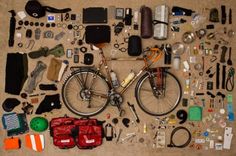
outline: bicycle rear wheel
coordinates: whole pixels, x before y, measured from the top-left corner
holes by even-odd
[[[72,112],[77,115],[84,116],[92,116],[96,115],[100,113],[104,110],[107,105],[109,101],[108,95],[110,88],[108,83],[104,77],[95,71],[91,69],[87,69],[83,70],[80,70],[73,73],[66,80],[63,85],[62,90],[62,96],[64,103],[68,109]]]
[[[155,81],[157,76],[156,72],[148,73],[150,72],[148,72],[141,77],[138,82],[135,89],[135,96],[138,104],[143,111],[150,115],[156,116],[160,116],[165,115],[173,111],[178,105],[181,99],[182,95],[182,89],[180,83],[176,77],[172,74],[166,71],[164,71],[165,79],[165,92],[164,96],[158,96],[158,97],[154,95],[152,87],[150,83],[150,76]]]

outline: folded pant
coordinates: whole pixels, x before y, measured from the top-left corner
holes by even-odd
[[[6,70],[5,85],[5,92],[11,94],[15,95],[19,95],[26,80],[28,76],[27,77],[28,69],[28,63],[27,56],[26,54],[16,53],[8,53],[7,56]]]

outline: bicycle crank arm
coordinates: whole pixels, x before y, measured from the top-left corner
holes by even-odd
[[[127,103],[132,113],[135,118],[137,123],[140,123],[140,120],[135,109],[134,105],[133,105],[128,102]]]

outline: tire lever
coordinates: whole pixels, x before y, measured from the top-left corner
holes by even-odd
[[[129,103],[128,101],[127,103],[132,113],[135,118],[137,123],[140,123],[140,120],[135,109],[134,105]]]

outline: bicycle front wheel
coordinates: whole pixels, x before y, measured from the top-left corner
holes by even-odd
[[[62,90],[62,96],[64,103],[69,110],[75,114],[81,116],[92,116],[96,115],[100,113],[104,110],[107,105],[109,101],[108,95],[110,88],[106,79],[95,71],[90,69],[89,69],[84,70],[75,72],[67,78],[63,85]]]
[[[166,71],[164,72],[165,78],[165,91],[164,96],[156,96],[153,91],[152,85],[150,83],[150,76],[155,82],[157,76],[156,72],[148,73],[148,72],[141,77],[138,82],[135,89],[135,96],[138,104],[142,110],[146,113],[150,115],[156,116],[160,116],[165,115],[173,111],[178,105],[181,99],[182,95],[182,89],[180,83],[176,77],[172,74]]]

